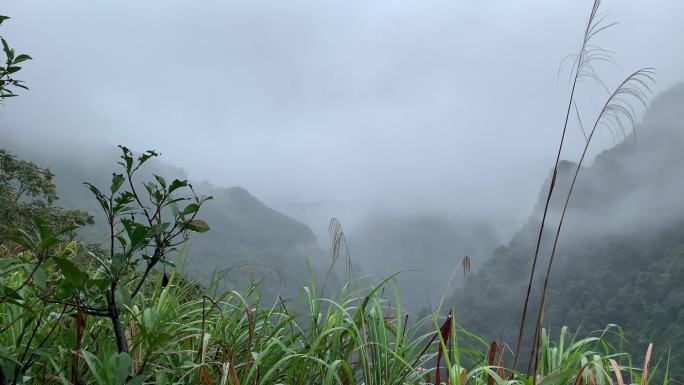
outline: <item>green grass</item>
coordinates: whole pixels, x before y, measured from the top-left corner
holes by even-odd
[[[614,365],[626,383],[649,384],[656,372],[652,368],[642,382],[640,367],[631,364],[628,355],[620,351],[621,330],[612,325],[581,340],[564,328],[554,337],[543,330],[536,379],[523,373],[510,371],[504,367],[511,362],[510,349],[481,339],[457,326],[458,312],[453,310],[454,317],[445,317],[448,311],[437,312],[424,319],[415,319],[402,309],[400,296],[391,277],[374,285],[355,281],[324,297],[312,278],[309,286],[303,287],[299,300],[265,302],[256,286],[240,291],[203,290],[174,271],[166,287],[161,288],[161,274],[155,273],[148,285],[126,308],[123,317],[130,354],[117,352],[111,324],[106,318],[87,316],[65,305],[41,303],[32,285],[23,288],[23,298],[36,298],[39,303],[28,311],[21,306],[7,302],[0,304],[0,354],[7,383],[13,383],[15,370],[18,375],[16,383],[143,384],[363,384],[372,385],[436,383],[438,354],[440,358],[440,382],[451,384],[619,384]],[[2,285],[13,287],[22,283],[27,272],[18,270],[2,276]]]

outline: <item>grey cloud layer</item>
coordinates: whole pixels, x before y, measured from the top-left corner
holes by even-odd
[[[43,139],[45,145],[75,146],[124,143],[138,149],[159,148],[167,160],[186,168],[195,179],[210,179],[219,184],[244,186],[269,204],[306,219],[320,234],[330,213],[352,222],[357,212],[376,206],[413,211],[468,211],[511,226],[529,213],[553,155],[567,91],[563,82],[555,83],[559,59],[576,49],[590,1],[287,1],[8,1],[1,10],[13,18],[2,31],[16,46],[35,57],[23,74],[33,90],[3,109],[2,134]],[[676,0],[622,1],[606,1],[603,10],[621,24],[604,36],[600,43],[618,52],[620,67],[607,68],[606,79],[609,84],[634,67],[652,65],[660,70],[660,89],[684,79],[684,54],[672,46],[683,33],[684,3]],[[296,208],[323,201],[314,214]],[[607,138],[597,148],[608,145]]]

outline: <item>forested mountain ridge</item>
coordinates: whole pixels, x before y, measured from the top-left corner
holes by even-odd
[[[190,277],[206,282],[214,272],[230,268],[234,269],[226,278],[225,287],[243,287],[266,278],[263,288],[266,296],[282,295],[292,296],[300,285],[308,282],[308,274],[303,271],[306,265],[305,258],[310,258],[314,270],[323,271],[329,263],[311,230],[305,225],[269,207],[241,187],[220,188],[207,182],[193,183],[197,193],[215,198],[206,202],[202,217],[211,225],[211,231],[194,237],[189,243],[185,268]],[[107,233],[103,227],[104,220],[97,202],[82,183],[86,181],[103,188],[109,185],[112,171],[117,171],[115,163],[118,157],[116,149],[101,148],[97,150],[88,150],[78,156],[67,148],[56,151],[45,149],[38,151],[20,143],[9,144],[8,149],[20,158],[30,159],[41,165],[48,166],[54,174],[59,198],[56,204],[65,208],[82,209],[94,215],[95,225],[80,229],[83,238],[93,242],[104,242]],[[148,168],[140,177],[139,182],[153,178],[152,174],[160,175],[169,180],[174,178],[187,179],[188,175],[184,170],[157,160],[150,160]]]
[[[684,341],[684,247],[684,107],[684,84],[680,84],[656,97],[649,107],[634,136],[598,155],[592,165],[582,169],[572,198],[551,275],[544,325],[558,330],[562,325],[582,325],[584,331],[602,329],[610,322],[624,327],[631,351],[638,353],[645,351],[646,343],[653,341],[661,354],[670,346],[680,346]],[[541,189],[539,202],[527,224],[514,235],[510,243],[497,249],[493,257],[477,272],[468,277],[466,285],[455,292],[451,302],[456,305],[457,317],[463,325],[492,339],[502,336],[510,345],[515,343],[538,230],[549,181]],[[543,239],[533,292],[539,293],[557,223],[560,206],[566,196],[568,184],[577,164],[565,161],[560,164],[557,185]],[[684,357],[680,351],[672,349],[673,378],[682,378]],[[531,301],[528,331],[533,330],[539,297],[538,293]]]

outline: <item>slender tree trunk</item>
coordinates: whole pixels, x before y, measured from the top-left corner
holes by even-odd
[[[114,290],[109,290],[107,297],[109,317],[111,319],[113,326],[118,350],[120,353],[124,352],[128,353],[128,349],[122,325],[121,323],[119,311],[115,301]]]

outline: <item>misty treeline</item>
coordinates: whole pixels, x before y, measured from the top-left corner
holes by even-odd
[[[585,168],[567,219],[568,227],[560,244],[554,276],[550,283],[544,321],[546,325],[581,325],[582,330],[596,330],[610,321],[624,327],[628,348],[642,358],[644,344],[655,342],[659,354],[671,354],[672,363],[682,362],[681,352],[675,347],[684,339],[683,321],[684,289],[680,279],[684,263],[684,208],[681,204],[684,176],[682,147],[684,143],[684,117],[681,113],[681,106],[684,101],[684,84],[679,84],[655,98],[633,136],[599,155],[591,166]],[[451,303],[462,310],[460,320],[465,326],[490,337],[505,336],[510,341],[517,337],[518,325],[509,318],[520,319],[519,293],[524,292],[527,284],[525,272],[530,270],[530,256],[533,252],[546,192],[543,188],[536,209],[525,226],[518,231],[507,245],[497,248],[485,267],[468,277],[468,283],[454,293]],[[557,190],[566,191],[577,164],[561,161],[557,179]],[[549,217],[557,217],[563,206],[559,199],[551,202]],[[548,255],[553,238],[548,234],[543,238],[542,255]],[[674,365],[671,369],[676,379],[682,376],[682,365]],[[544,285],[540,278],[533,282],[534,288]],[[538,293],[530,301],[536,305],[539,301]]]
[[[310,269],[310,281],[299,298],[268,300],[263,294],[261,281],[241,290],[221,289],[225,275],[220,271],[207,282],[188,280],[184,270],[189,235],[199,239],[210,232],[204,205],[218,198],[198,196],[186,181],[155,175],[148,181],[134,179],[139,168],[157,153],[148,152],[136,157],[123,147],[121,161],[108,184],[85,186],[109,223],[109,244],[84,242],[76,231],[78,226],[92,222],[92,217],[83,211],[63,210],[53,203],[46,205],[47,193],[55,188],[50,170],[2,152],[2,205],[11,215],[1,224],[11,232],[0,240],[2,268],[1,380],[6,383],[122,384],[219,383],[425,384],[438,383],[533,383],[536,378],[566,383],[601,373],[647,384],[655,370],[644,372],[616,347],[621,340],[620,330],[613,326],[579,339],[565,329],[554,338],[542,329],[537,377],[506,368],[507,349],[501,342],[484,340],[456,323],[453,310],[439,309],[419,319],[402,307],[394,276],[376,283],[355,276],[339,222],[332,229],[333,257],[345,265],[351,280],[345,285],[334,285],[326,279],[319,285]],[[17,200],[24,186],[31,192]],[[80,218],[78,223],[65,227],[75,217]],[[462,268],[465,274],[469,266],[463,259]]]
[[[572,56],[571,89],[555,163],[528,223],[487,259],[473,261],[472,254],[485,255],[497,238],[488,226],[476,222],[470,230],[480,241],[466,245],[468,235],[434,248],[439,239],[464,230],[467,223],[452,227],[433,217],[396,222],[383,237],[391,241],[372,245],[373,236],[359,243],[366,254],[392,253],[383,264],[356,258],[339,221],[331,220],[329,254],[324,251],[308,227],[264,205],[243,188],[219,188],[207,182],[191,183],[183,171],[158,161],[159,153],[151,150],[137,154],[121,145],[116,153],[96,151],[86,158],[54,150],[37,150],[18,144],[0,154],[0,384],[60,383],[65,384],[450,384],[649,384],[682,377],[680,344],[684,342],[684,286],[679,278],[684,271],[684,210],[679,209],[682,182],[681,157],[684,86],[675,87],[655,100],[638,127],[635,107],[646,104],[654,74],[648,67],[629,74],[607,96],[596,117],[583,116],[577,107],[576,84],[596,80],[595,61],[610,61],[609,52],[596,47],[592,39],[611,24],[598,14],[600,1],[594,2],[577,55]],[[392,238],[422,240],[440,259],[419,282],[403,281],[390,271],[403,258],[422,257],[413,243],[392,242]],[[26,87],[13,77],[28,56],[16,54],[2,38],[7,63],[0,71],[2,97],[12,97],[14,87]],[[597,130],[608,130],[619,144],[599,155],[591,166],[584,162]],[[561,160],[566,137],[576,125],[584,136],[584,151],[575,163]],[[388,276],[384,280],[364,276],[375,271]],[[408,291],[410,307],[402,306],[402,291]],[[433,297],[421,304],[421,291]]]

